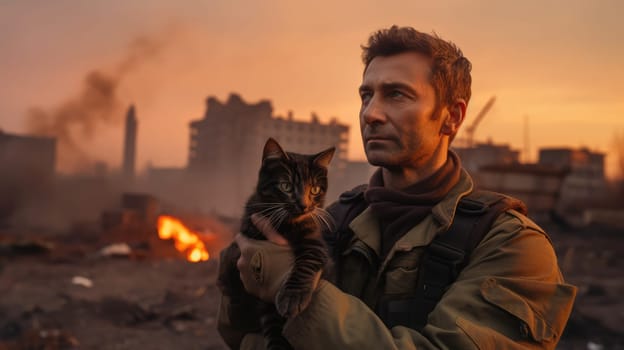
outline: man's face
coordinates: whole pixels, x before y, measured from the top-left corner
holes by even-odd
[[[373,165],[389,168],[416,168],[428,162],[441,145],[442,140],[441,127],[441,118],[434,116],[436,104],[435,90],[429,81],[430,64],[426,56],[412,52],[408,52],[390,56],[380,56],[373,59],[365,71],[360,89],[361,102],[360,119],[361,132],[368,161]]]

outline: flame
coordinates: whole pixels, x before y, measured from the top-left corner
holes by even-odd
[[[162,240],[173,239],[174,241],[175,248],[179,251],[186,254],[186,260],[193,262],[197,262],[204,261],[209,259],[209,254],[204,243],[197,234],[188,228],[177,218],[170,216],[163,215],[158,217],[158,235]]]

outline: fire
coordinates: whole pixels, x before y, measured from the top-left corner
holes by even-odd
[[[205,261],[209,259],[209,254],[205,246],[204,242],[200,239],[199,235],[188,228],[179,220],[171,216],[162,215],[158,219],[158,235],[162,240],[173,239],[175,247],[180,252],[185,253],[188,261],[195,262]]]

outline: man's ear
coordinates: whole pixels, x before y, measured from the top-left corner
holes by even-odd
[[[448,113],[444,116],[445,118],[441,129],[441,133],[452,137],[458,132],[459,128],[464,121],[467,105],[464,99],[457,99],[454,103],[447,108]]]

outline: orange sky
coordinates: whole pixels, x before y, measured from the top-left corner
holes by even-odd
[[[426,4],[421,1],[318,1],[305,5],[283,0],[255,1],[179,1],[152,0],[119,2],[62,0],[51,2],[28,0],[0,4],[0,78],[0,128],[10,132],[26,133],[25,121],[28,108],[36,107],[51,110],[79,94],[86,74],[91,70],[112,71],[128,54],[128,46],[137,36],[144,35],[164,43],[158,54],[143,61],[120,82],[118,96],[122,106],[135,102],[139,120],[138,164],[141,168],[149,162],[161,166],[181,166],[186,164],[189,122],[203,116],[205,97],[212,94],[224,100],[233,90],[250,102],[271,98],[276,114],[284,115],[291,109],[297,119],[307,119],[314,110],[324,122],[334,116],[352,125],[350,158],[363,159],[357,123],[359,104],[357,92],[361,77],[360,46],[372,31],[392,24],[411,25],[422,31],[435,32],[459,45],[473,64],[473,98],[469,106],[467,124],[490,96],[497,95],[497,101],[476,132],[477,141],[489,139],[523,148],[523,117],[529,118],[531,160],[535,160],[538,147],[550,146],[586,146],[591,149],[608,152],[615,132],[624,132],[624,106],[622,83],[624,79],[624,26],[618,17],[624,12],[624,1],[606,1],[437,1]],[[106,160],[115,169],[121,162],[122,123],[101,126],[83,145],[94,159]]]

